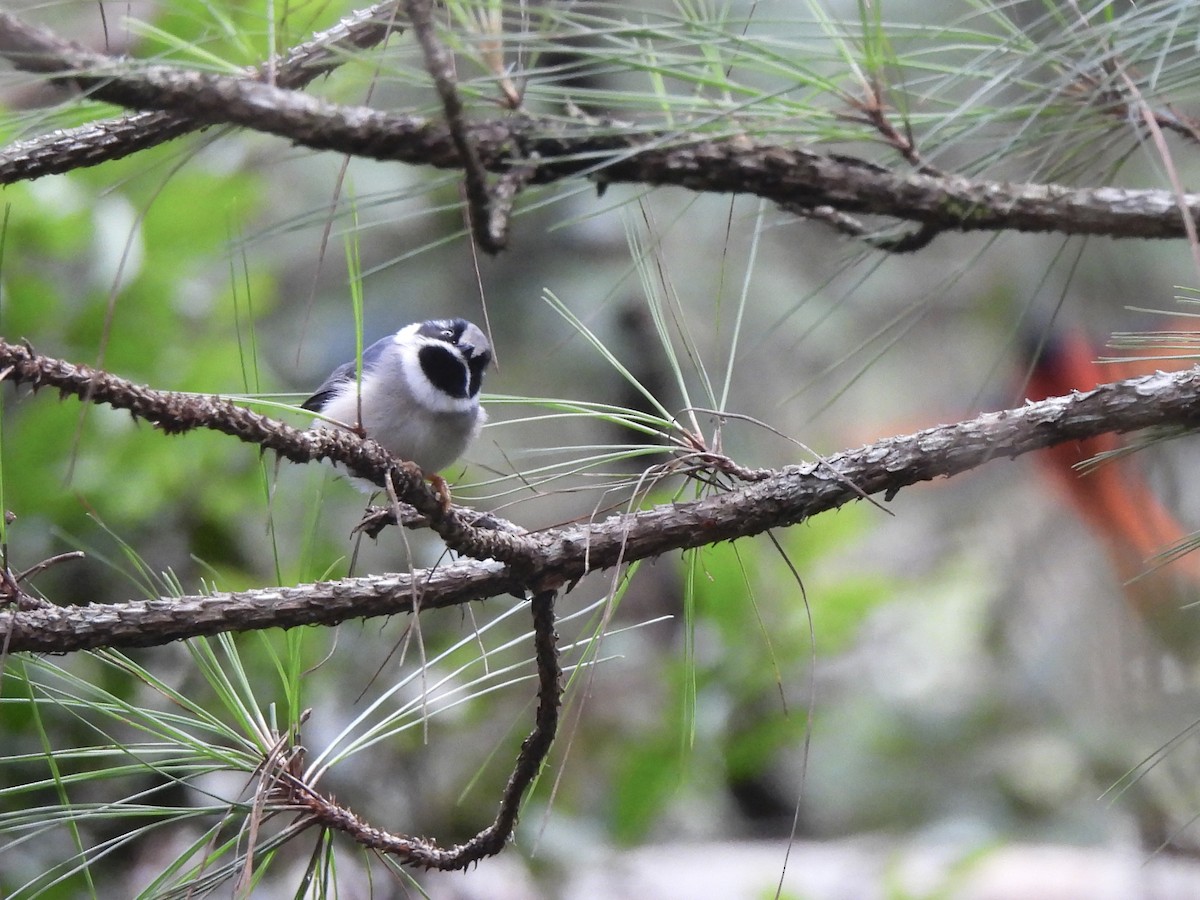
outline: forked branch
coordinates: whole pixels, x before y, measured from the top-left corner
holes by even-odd
[[[557,730],[562,689],[554,610],[556,590],[535,592],[531,601],[539,688],[534,728],[523,742],[511,775],[503,793],[498,813],[493,823],[463,844],[445,848],[430,839],[388,832],[367,823],[350,810],[305,784],[302,777],[285,774],[277,783],[278,800],[287,806],[301,808],[314,824],[344,833],[365,847],[395,856],[406,864],[430,869],[459,870],[501,851],[513,834],[525,793],[539,773],[549,753]]]
[[[1010,184],[919,172],[897,172],[851,156],[817,153],[789,142],[749,139],[741,130],[732,135],[695,126],[664,130],[601,128],[526,115],[467,122],[454,127],[419,116],[334,104],[253,78],[216,75],[167,66],[130,63],[80,48],[0,11],[0,53],[16,65],[80,84],[94,97],[133,109],[164,111],[196,128],[224,123],[276,135],[310,148],[373,159],[463,170],[466,165],[459,144],[471,146],[483,171],[503,176],[492,201],[497,210],[519,186],[553,183],[567,178],[590,177],[598,182],[683,187],[697,192],[750,194],[794,210],[887,216],[919,224],[915,247],[941,231],[1015,231],[1171,239],[1185,236],[1184,214],[1200,219],[1200,196],[1169,191],[1070,187],[1052,184]],[[77,138],[14,145],[0,152],[0,185],[93,163],[107,157],[95,147],[96,138],[138,142],[138,129],[123,122],[113,134],[89,125]],[[887,249],[912,249],[908,241]],[[851,218],[843,230],[853,231]]]
[[[290,627],[411,611],[414,595],[423,609],[453,605],[522,590],[531,583],[547,589],[576,581],[588,573],[682,549],[706,546],[790,525],[871,494],[883,493],[886,500],[907,485],[965,472],[997,458],[1011,458],[1061,443],[1155,426],[1193,427],[1200,423],[1200,368],[1143,376],[908,435],[889,438],[806,465],[787,466],[760,479],[687,503],[666,504],[607,519],[526,533],[518,528],[479,528],[474,513],[458,507],[444,512],[435,496],[407,464],[395,462],[375,443],[346,432],[300,430],[241,408],[229,400],[153,391],[104,373],[34,354],[29,348],[0,341],[0,376],[10,381],[49,386],[91,402],[123,408],[170,433],[204,427],[232,435],[298,462],[330,458],[354,473],[380,482],[387,475],[397,479],[398,495],[427,514],[430,527],[472,560],[424,571],[294,587],[103,605],[59,606],[21,611],[0,611],[0,635],[13,651],[67,652],[84,648],[146,646],[196,635],[271,627]]]

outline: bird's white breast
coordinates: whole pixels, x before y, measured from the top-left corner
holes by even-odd
[[[414,462],[430,473],[446,467],[461,455],[478,433],[486,417],[476,398],[453,398],[433,387],[421,372],[415,348],[401,345],[399,353],[389,355],[363,373],[361,386],[350,380],[324,407],[323,414],[347,425],[360,424],[368,437],[383,445],[393,456]]]

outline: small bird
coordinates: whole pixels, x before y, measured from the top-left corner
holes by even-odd
[[[371,345],[362,354],[361,380],[357,377],[355,361],[338,366],[302,407],[320,413],[334,422],[318,420],[313,427],[338,427],[358,431],[383,446],[395,457],[416,463],[437,486],[446,503],[445,482],[435,474],[458,458],[475,438],[487,417],[478,400],[484,372],[493,358],[490,343],[480,328],[462,318],[416,322]]]

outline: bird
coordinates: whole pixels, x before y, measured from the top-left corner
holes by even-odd
[[[445,482],[437,473],[460,457],[477,436],[487,417],[479,399],[484,373],[493,357],[490,341],[479,327],[460,317],[412,323],[363,350],[360,379],[355,360],[338,366],[301,407],[322,414],[312,427],[348,429],[364,435],[384,447],[392,456],[416,463],[433,483],[444,505],[449,505]],[[363,483],[368,492],[376,487]]]

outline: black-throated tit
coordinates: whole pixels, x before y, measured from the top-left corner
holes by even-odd
[[[357,377],[355,361],[338,366],[302,407],[319,412],[335,422],[317,421],[316,426],[354,428],[359,425],[366,436],[386,448],[393,456],[416,463],[431,477],[458,458],[475,438],[487,417],[478,399],[485,370],[493,358],[489,340],[477,326],[461,318],[432,320],[411,324],[369,346],[362,354],[361,382]]]

